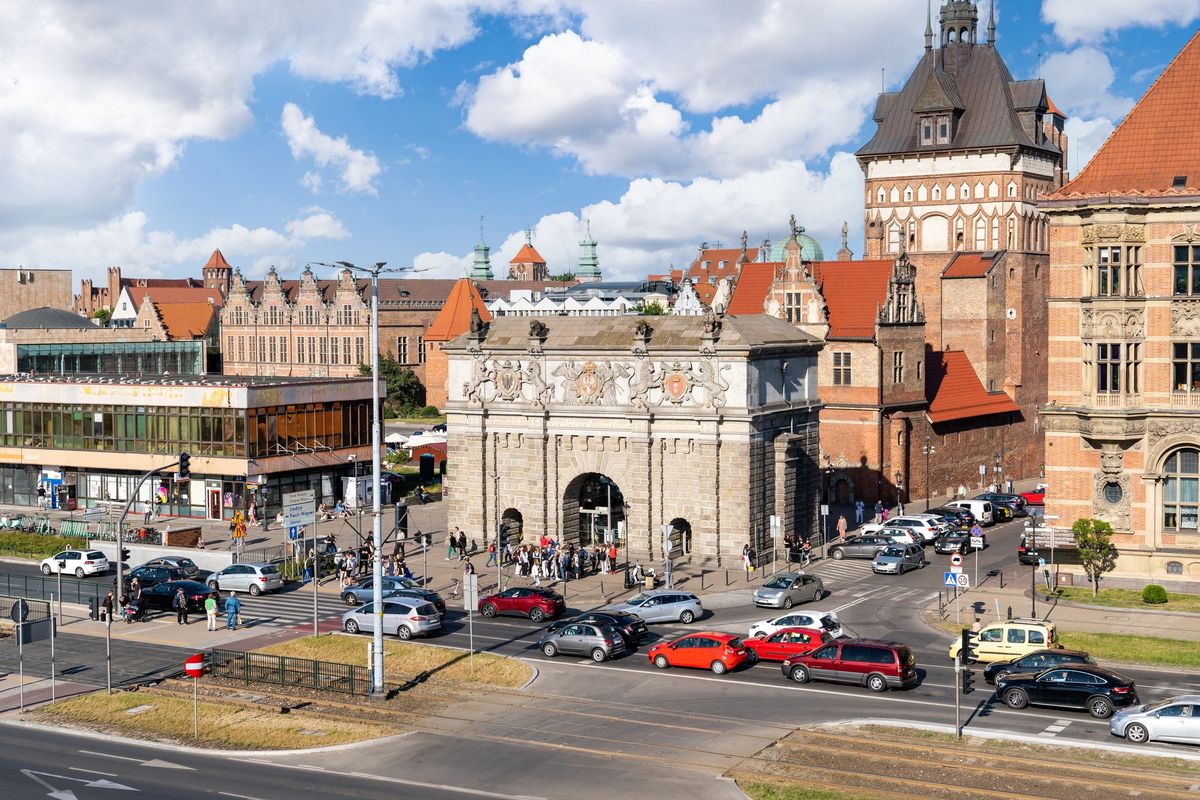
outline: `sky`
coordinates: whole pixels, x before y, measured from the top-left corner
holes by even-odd
[[[463,275],[482,230],[499,278],[529,230],[552,273],[572,271],[588,221],[606,278],[636,278],[691,262],[701,241],[735,247],[744,229],[753,245],[785,235],[790,213],[833,254],[843,220],[850,222],[850,248],[862,252],[862,173],[852,154],[874,131],[871,113],[879,87],[899,88],[923,50],[926,0],[341,0],[211,0],[205,3],[162,3],[155,0],[5,0],[0,10],[0,220],[0,265],[73,269],[76,281],[118,264],[127,276],[196,276],[214,248],[251,278],[274,266],[287,278],[314,261],[386,262],[430,278]],[[996,0],[997,44],[1016,79],[1043,76],[1053,101],[1069,115],[1070,171],[1076,174],[1196,29],[1200,0]]]

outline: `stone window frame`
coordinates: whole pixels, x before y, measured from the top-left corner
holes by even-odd
[[[852,353],[848,351],[833,351],[833,381],[835,386],[848,386],[852,384]]]
[[[1174,448],[1164,457],[1162,471],[1162,491],[1156,515],[1164,531],[1176,531],[1195,532],[1200,530],[1200,446],[1192,445],[1183,445]],[[1195,466],[1189,471],[1182,471],[1190,468],[1182,464],[1184,453],[1191,453]],[[1185,508],[1190,512],[1191,526],[1180,526]],[[1190,481],[1190,498],[1183,498],[1184,481]],[[1172,517],[1168,517],[1169,509],[1173,509]],[[1173,487],[1172,480],[1179,481]],[[1179,459],[1173,468],[1172,462]]]
[[[1173,273],[1172,294],[1177,297],[1184,296],[1200,296],[1200,244],[1174,244],[1172,257]],[[1181,275],[1184,279],[1182,292],[1180,280]],[[1184,256],[1181,259],[1181,250]]]
[[[892,374],[893,384],[898,385],[904,383],[904,371],[905,367],[903,350],[895,350],[893,354]]]

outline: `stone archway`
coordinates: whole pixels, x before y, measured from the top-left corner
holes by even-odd
[[[616,531],[619,522],[625,519],[624,496],[616,482],[601,473],[589,472],[577,476],[567,484],[562,501],[563,517],[562,542],[585,546],[602,545],[606,543],[604,535],[606,531]]]
[[[676,558],[687,557],[692,553],[692,528],[689,522],[682,518],[675,518],[669,523],[671,527],[670,536],[672,547],[671,555]]]
[[[501,530],[507,532],[508,536],[507,541],[515,547],[523,542],[523,516],[521,512],[514,508],[508,508],[501,514],[500,523]]]

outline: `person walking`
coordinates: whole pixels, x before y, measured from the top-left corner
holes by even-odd
[[[753,551],[748,542],[743,546],[742,555],[743,568],[747,578],[748,578],[753,568],[752,559]]]
[[[101,620],[111,623],[114,604],[114,597],[112,591],[108,591],[101,604],[102,610]]]
[[[237,596],[235,591],[231,591],[225,603],[226,621],[226,626],[228,630],[236,630],[239,624],[241,603]]]
[[[211,592],[205,599],[204,605],[207,621],[207,631],[217,631],[217,614],[218,606],[215,592]]]
[[[858,499],[855,504],[855,521],[856,527],[863,525],[863,518],[865,505],[861,499]]]
[[[172,601],[172,608],[176,611],[177,619],[177,624],[184,625],[190,624],[188,618],[189,614],[188,601],[183,588],[178,588],[176,591]]]
[[[881,513],[881,520],[886,523],[889,518],[889,510],[887,507],[883,507]]]
[[[457,546],[458,542],[457,537],[458,528],[454,526],[451,530],[447,538],[447,555],[444,560],[450,560],[457,557]]]
[[[882,515],[884,510],[881,501],[877,500],[874,506],[874,520],[878,522],[885,519]]]
[[[467,536],[464,532],[460,530],[458,542],[459,560],[466,560],[468,556],[468,545]]]
[[[837,524],[837,528],[838,538],[844,538],[847,531],[847,522],[844,515],[840,515]]]
[[[497,564],[496,543],[493,541],[489,542],[487,550],[488,556],[485,567],[489,567]]]
[[[811,560],[811,544],[808,538],[803,540],[801,548],[801,560],[802,566],[807,566]]]

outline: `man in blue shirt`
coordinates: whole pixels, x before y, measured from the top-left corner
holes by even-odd
[[[227,617],[226,625],[228,630],[236,630],[240,613],[240,601],[237,597],[235,592],[231,591],[225,603],[225,610]]]

